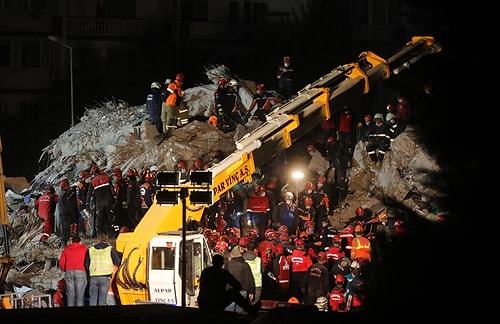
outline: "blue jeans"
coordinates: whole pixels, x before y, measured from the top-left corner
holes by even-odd
[[[85,291],[87,284],[87,275],[86,271],[80,270],[66,270],[65,273],[65,277],[67,305],[69,307],[80,306],[84,306]]]
[[[91,276],[89,284],[89,296],[90,294],[89,306],[107,306],[107,297],[110,286],[110,276]]]

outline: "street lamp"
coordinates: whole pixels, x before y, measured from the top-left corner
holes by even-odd
[[[75,126],[74,125],[74,110],[73,89],[73,65],[72,60],[73,62],[72,55],[72,47],[61,41],[57,36],[50,35],[49,34],[48,39],[65,47],[69,49],[70,61],[70,86],[71,106],[71,127]]]
[[[303,179],[304,175],[304,173],[300,171],[296,171],[292,173],[292,176],[295,180],[296,178],[296,193],[297,201],[298,203],[299,189],[299,181]]]

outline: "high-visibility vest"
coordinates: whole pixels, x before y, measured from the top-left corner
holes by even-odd
[[[111,255],[111,251],[112,247],[108,246],[102,249],[98,249],[94,247],[90,247],[89,250],[90,263],[89,268],[89,276],[98,276],[111,275],[113,271],[113,263]]]

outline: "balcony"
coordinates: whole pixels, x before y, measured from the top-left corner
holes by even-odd
[[[147,35],[158,35],[161,31],[161,24],[160,20],[142,19],[108,19],[81,17],[68,17],[66,25],[68,38],[80,37],[97,38],[141,38]]]

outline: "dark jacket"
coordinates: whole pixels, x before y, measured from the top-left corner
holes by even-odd
[[[250,266],[246,262],[242,255],[237,257],[232,257],[227,263],[227,269],[241,284],[242,290],[246,291],[250,294],[255,294],[255,284],[253,275]]]

